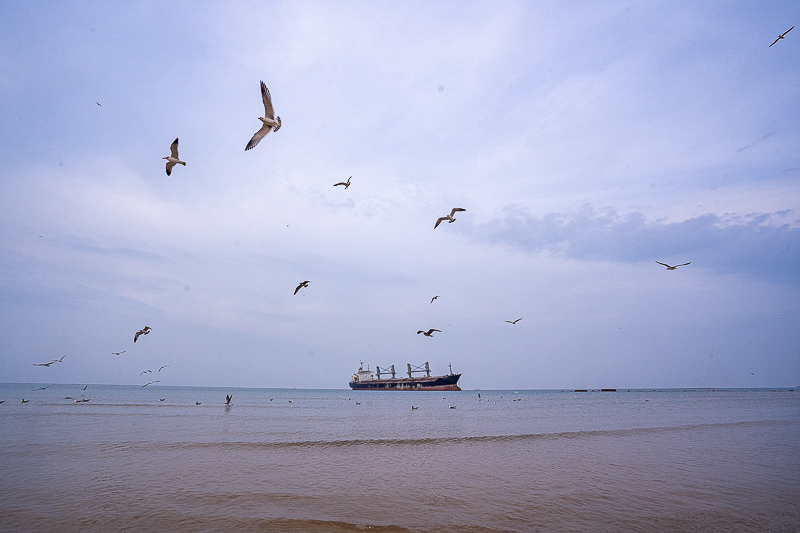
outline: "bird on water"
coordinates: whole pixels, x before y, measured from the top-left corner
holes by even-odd
[[[264,82],[261,80],[261,86],[262,100],[264,105],[265,111],[264,117],[258,117],[263,124],[261,128],[256,132],[246,146],[245,151],[252,149],[271,131],[277,132],[281,126],[281,121],[280,117],[275,115],[270,93]]]

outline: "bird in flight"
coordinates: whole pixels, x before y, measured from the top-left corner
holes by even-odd
[[[176,164],[180,164],[186,167],[186,163],[179,159],[178,150],[178,145],[179,141],[177,137],[170,147],[171,155],[166,157],[161,158],[167,160],[166,167],[166,173],[169,177],[171,175],[172,169]]]
[[[42,366],[49,367],[54,364],[62,362],[66,354],[59,359],[54,360],[47,363],[37,364],[32,364],[35,366]]]
[[[83,391],[87,390],[88,386],[87,384],[86,386],[84,386],[82,390],[85,390]]]
[[[152,370],[148,369],[149,370],[145,370],[140,373],[140,375],[143,375],[145,373],[152,373]]]
[[[25,400],[24,397],[21,401],[21,403],[27,403],[31,400]]]
[[[432,298],[430,303],[432,304],[434,300],[438,299],[439,297],[439,295],[437,295]]]
[[[153,381],[149,382],[142,386],[142,388],[143,388],[151,384],[161,382],[158,380]]]
[[[427,331],[420,330],[416,333],[419,334],[423,334],[423,335],[428,337],[432,337],[433,332],[441,332],[441,330],[431,328]]]
[[[779,35],[773,43],[769,45],[769,47],[773,46],[775,44],[780,40],[785,38],[785,36],[795,27],[793,26],[787,30],[783,33]]]
[[[168,367],[170,365],[164,365],[160,367],[157,371],[158,372],[159,372],[164,368]]]
[[[310,283],[311,282],[307,280],[302,282],[297,286],[297,287],[294,292],[294,295],[296,295],[299,290],[304,287],[308,287],[308,283]]]
[[[679,267],[684,266],[691,264],[691,262],[689,262],[682,264],[671,266],[665,263],[657,261],[654,261],[657,263],[666,267],[667,270],[675,270]]]
[[[53,386],[55,384],[52,384],[41,388],[33,389],[36,390],[44,390],[48,388]]]
[[[127,352],[124,350],[120,352],[112,352],[112,355],[118,356],[121,355],[121,354]]]
[[[232,395],[226,395],[226,400],[225,404],[227,405],[231,405]]]
[[[281,126],[281,121],[280,116],[276,117],[271,99],[270,93],[264,82],[261,80],[261,88],[262,98],[265,109],[264,117],[258,117],[263,124],[261,128],[256,132],[248,143],[245,149],[246,151],[255,147],[271,130],[277,132]]]
[[[100,106],[102,105],[98,102],[95,103],[99,106]]]
[[[436,229],[441,222],[446,220],[450,223],[455,222],[454,214],[457,212],[467,211],[465,209],[456,207],[452,209],[449,215],[439,218],[435,224],[434,229]]]
[[[348,189],[350,185],[350,181],[352,177],[351,175],[346,182],[340,182],[333,185],[334,186],[344,186],[346,190],[347,189]]]
[[[515,324],[519,321],[523,319],[521,318],[519,318],[513,321],[507,320],[505,321],[511,324]]]
[[[140,335],[148,335],[151,330],[150,326],[145,326],[144,328],[136,332],[136,333],[134,337],[134,343],[136,342]]]

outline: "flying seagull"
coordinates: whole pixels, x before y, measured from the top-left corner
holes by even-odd
[[[143,388],[151,384],[161,382],[158,380],[153,381],[149,382],[142,386],[142,388]]]
[[[297,287],[294,292],[294,295],[296,295],[299,290],[304,287],[308,287],[308,283],[310,283],[311,282],[307,280],[302,282],[297,286]]]
[[[441,332],[441,330],[430,328],[427,332],[422,330],[420,330],[416,333],[418,334],[422,334],[425,336],[431,337],[433,336],[432,333],[435,332]]]
[[[226,400],[225,404],[227,405],[231,405],[232,395],[226,395]]]
[[[691,262],[686,263],[673,266],[671,266],[665,263],[657,261],[654,261],[657,263],[666,267],[667,270],[675,270],[679,267],[684,266],[691,264]]]
[[[507,320],[505,321],[511,324],[515,324],[519,321],[523,319],[521,318],[519,318],[513,321]]]
[[[112,352],[112,355],[118,356],[121,355],[121,354],[127,352],[124,350],[120,352]]]
[[[142,375],[145,373],[152,373],[152,370],[148,369],[148,370],[143,371],[139,374]]]
[[[98,102],[95,103],[99,106],[100,106],[102,105]]]
[[[170,365],[164,365],[160,367],[157,371],[158,372],[159,372],[164,368],[168,367]]]
[[[44,390],[48,388],[53,386],[55,384],[52,384],[41,388],[33,389],[36,390]]]
[[[773,43],[769,45],[769,47],[773,46],[775,44],[780,40],[785,38],[785,36],[795,27],[793,26],[787,30],[783,33],[779,35]]]
[[[263,124],[261,128],[256,132],[248,143],[245,149],[246,151],[255,147],[271,130],[277,132],[281,126],[281,121],[280,116],[276,117],[272,103],[270,93],[264,82],[261,80],[261,90],[265,111],[264,117],[258,117]]]
[[[180,164],[186,167],[186,163],[179,159],[178,150],[178,143],[179,141],[177,137],[170,147],[171,155],[166,157],[161,158],[167,160],[166,167],[166,173],[169,177],[171,175],[172,169],[176,164]]]
[[[454,214],[457,212],[467,211],[465,209],[456,207],[452,209],[449,215],[439,218],[435,224],[434,229],[436,229],[441,222],[446,220],[450,223],[455,222]]]
[[[82,390],[85,390],[83,391],[87,390],[88,386],[87,384],[86,386],[84,386]]]
[[[333,185],[334,186],[344,186],[346,190],[347,189],[348,189],[350,185],[350,181],[352,177],[351,175],[346,182],[340,182]]]
[[[32,364],[35,366],[43,366],[48,367],[56,363],[59,363],[63,361],[64,357],[66,357],[66,354],[59,359],[53,360],[47,363],[39,364]]]
[[[437,295],[432,298],[430,303],[432,304],[434,300],[438,299],[439,297],[439,295]]]
[[[136,342],[140,335],[148,335],[151,330],[150,326],[145,326],[144,328],[136,332],[136,333],[134,337],[134,343]]]

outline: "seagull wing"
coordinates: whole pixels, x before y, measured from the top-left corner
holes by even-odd
[[[774,42],[773,40],[773,43],[768,46],[771,47],[778,42],[781,38],[782,37],[778,37]]]
[[[450,218],[446,216],[444,217],[440,217],[437,221],[434,227],[435,230],[441,222]]]
[[[177,164],[171,161],[168,161],[166,164],[166,173],[169,177],[171,174],[172,168]]]
[[[294,295],[298,294],[296,293],[305,285],[302,283],[298,285],[294,292]]]
[[[465,209],[461,208],[454,208],[451,210],[450,217],[452,217],[457,212],[466,211]]]
[[[668,268],[670,268],[670,265],[667,264],[662,262],[656,261],[655,262]]]
[[[441,330],[435,329],[431,329],[430,328],[429,333],[436,332],[441,332]]]
[[[781,35],[783,36],[781,37],[785,37],[792,29],[794,29],[795,26],[793,26]]]
[[[340,182],[333,185],[334,186],[338,186],[342,185],[343,186],[347,186],[347,183],[343,182]]]
[[[177,137],[174,142],[170,145],[171,157],[172,157],[176,159],[179,159],[178,150],[178,145],[179,141]]]
[[[270,131],[272,128],[265,123],[260,129],[256,132],[248,143],[245,149],[246,151],[251,149],[255,147]]]
[[[677,265],[675,266],[677,267],[682,266],[686,266],[691,264],[691,262],[686,262],[688,263]]]
[[[265,110],[264,118],[274,119],[275,115],[273,105],[272,105],[270,92],[263,81],[261,81],[261,87],[262,99],[264,104]]]

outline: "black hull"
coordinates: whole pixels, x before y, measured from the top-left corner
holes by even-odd
[[[376,379],[361,382],[351,381],[348,385],[354,390],[388,390],[435,391],[461,391],[457,384],[461,374],[450,374],[450,375],[416,378]]]

